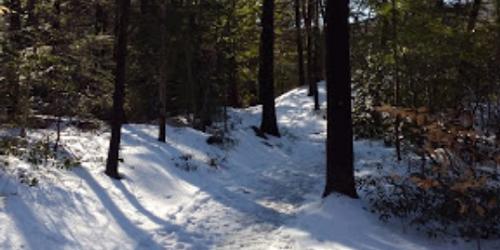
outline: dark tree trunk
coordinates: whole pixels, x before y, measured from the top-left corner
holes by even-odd
[[[313,88],[314,106],[315,111],[320,109],[319,99],[318,84],[320,79],[321,71],[321,57],[322,59],[321,52],[321,33],[319,25],[319,3],[318,5],[319,0],[314,0],[312,4],[313,4],[311,10],[313,10],[311,14],[314,19],[314,29],[313,27],[314,43],[313,58],[312,73],[313,81],[312,86]]]
[[[10,58],[14,61],[8,65],[8,69],[5,77],[12,89],[11,95],[12,115],[14,122],[21,127],[20,136],[23,138],[26,134],[25,130],[27,110],[23,106],[22,102],[24,98],[19,79],[18,68],[17,64],[15,61],[19,55],[20,50],[22,49],[21,28],[21,2],[18,0],[9,0],[7,7],[11,10],[8,19],[8,30],[7,37],[12,47]]]
[[[38,22],[35,9],[36,5],[36,0],[28,0],[26,8],[27,12],[27,25],[32,27],[37,25]]]
[[[160,3],[160,32],[161,48],[160,55],[159,84],[159,105],[160,103],[159,112],[159,136],[158,140],[161,142],[166,142],[166,103],[167,75],[167,41],[166,37],[167,35],[167,27],[166,23],[167,19],[166,7],[166,3]]]
[[[349,16],[349,0],[328,0],[327,4],[326,19],[326,49],[327,83],[328,88],[327,95],[328,106],[327,115],[328,122],[327,129],[327,163],[326,186],[323,195],[324,198],[335,191],[353,198],[357,198],[354,179],[353,162],[353,148],[351,106],[351,84],[350,63],[349,30],[348,20]]]
[[[500,65],[500,0],[496,0],[495,2],[496,12],[496,26],[497,24],[496,33],[497,37],[496,38],[496,54],[495,59],[496,65]],[[497,89],[500,84],[500,73],[497,72],[495,75],[496,84],[494,83],[490,83],[490,89]],[[500,117],[496,115],[492,115],[494,116],[490,119],[491,124],[495,122],[495,120],[493,117],[500,119]],[[497,126],[497,130],[500,134],[500,125]],[[500,99],[498,96],[496,97],[497,103]],[[500,142],[500,138],[498,135],[497,137]],[[492,100],[491,99],[490,103],[494,101]]]
[[[108,15],[101,3],[97,2],[95,5],[96,10],[95,17],[96,18],[95,23],[95,33],[98,34],[105,33],[107,32],[108,22]]]
[[[55,29],[53,30],[59,31],[60,27],[60,22],[59,17],[61,13],[61,2],[60,0],[56,0],[53,4],[54,12],[54,17],[52,20],[52,27]]]
[[[497,38],[496,45],[497,43],[496,52],[496,60],[499,66],[500,64],[500,0],[496,0],[496,15],[497,33]],[[498,74],[499,76],[500,77],[500,74]],[[499,80],[500,83],[500,78]]]
[[[436,7],[441,10],[443,9],[444,5],[444,0],[437,0],[436,3]]]
[[[313,56],[313,45],[312,22],[312,11],[313,7],[312,0],[305,0],[305,7],[303,12],[304,16],[306,33],[306,42],[307,64],[307,83],[309,87],[308,96],[314,96],[314,84],[313,73],[314,69]]]
[[[399,69],[399,62],[398,47],[397,49],[398,44],[397,25],[397,17],[396,0],[392,0],[392,17],[393,39],[393,45],[392,50],[395,63],[394,64],[394,77],[393,75],[394,83],[394,106],[399,107],[401,104],[400,92]],[[400,126],[401,119],[399,115],[396,115],[394,126],[396,153],[397,160],[400,161],[402,160],[401,153],[401,149],[400,130],[399,126]]]
[[[120,179],[120,176],[118,172],[119,151],[121,136],[121,128],[124,116],[123,106],[124,102],[126,71],[127,43],[127,31],[129,19],[130,0],[116,0],[116,6],[115,29],[116,36],[115,47],[115,61],[116,61],[114,94],[113,95],[113,112],[111,120],[111,137],[105,173],[112,178]]]
[[[236,78],[238,68],[237,65],[236,59],[234,55],[232,55],[230,59],[232,63],[231,64],[230,81],[228,86],[227,93],[228,105],[234,108],[238,108],[241,107],[240,95],[238,86],[237,77]],[[232,45],[234,52],[234,49],[235,45]],[[235,44],[234,41],[231,43]]]
[[[61,137],[61,127],[62,117],[59,113],[57,116],[56,127],[56,139],[55,144],[53,149],[56,154],[58,150]]]
[[[473,2],[472,9],[470,13],[468,22],[467,27],[467,32],[472,32],[475,28],[479,14],[479,13],[481,6],[481,0],[474,0]]]
[[[482,2],[481,0],[474,0],[472,6],[467,22],[466,31],[466,37],[462,42],[461,47],[470,52],[471,50],[473,41],[471,39],[473,35],[473,32],[476,26],[477,21]],[[458,70],[458,79],[461,80],[462,88],[467,89],[471,82],[476,82],[475,77],[471,73],[469,69],[472,62],[465,59],[460,59],[459,62],[457,72]],[[435,94],[432,91],[431,94]],[[434,86],[431,87],[434,88]]]
[[[8,7],[11,10],[9,16],[9,31],[12,32],[16,32],[20,30],[21,26],[21,21],[20,17],[21,9],[21,5],[20,0],[10,0]]]
[[[259,80],[260,94],[263,107],[261,128],[261,132],[276,136],[280,136],[277,124],[276,118],[274,88],[274,79],[273,75],[274,67],[274,0],[264,0],[262,10],[262,27],[260,51]]]
[[[389,28],[389,20],[387,16],[385,15],[383,15],[379,17],[381,21],[381,33],[380,39],[381,37],[380,43],[381,49],[384,50],[387,48],[387,41],[388,41],[390,37],[389,38],[390,33]],[[387,0],[382,0],[381,4],[387,4]]]
[[[235,13],[236,15],[236,0],[231,0],[232,7],[231,14],[229,18],[228,27],[232,37],[231,40],[231,55],[230,59],[231,63],[230,76],[230,80],[227,91],[228,95],[227,97],[229,106],[236,108],[241,107],[240,93],[238,85],[237,76],[238,67],[236,59],[236,42],[234,36],[236,35],[233,31],[233,26],[236,22]]]
[[[298,64],[299,82],[299,86],[303,86],[306,84],[305,77],[304,63],[303,46],[302,30],[301,25],[301,19],[300,0],[294,0],[295,15],[296,37],[297,48],[298,58]]]
[[[319,55],[318,62],[319,60],[320,69],[318,70],[319,74],[318,77],[321,81],[322,80],[326,79],[325,64],[325,50],[324,27],[323,25],[323,30],[319,32],[320,35],[318,39],[319,39],[318,43]],[[318,27],[321,27],[320,22],[320,21],[325,19],[325,12],[323,4],[323,0],[317,0],[317,17],[316,22]]]

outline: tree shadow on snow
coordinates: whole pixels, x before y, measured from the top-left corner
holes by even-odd
[[[182,180],[192,185],[197,187],[202,191],[206,193],[215,201],[225,206],[233,209],[245,215],[259,223],[263,223],[275,226],[281,226],[283,221],[290,219],[292,216],[264,206],[251,199],[256,198],[234,190],[230,190],[221,183],[217,182],[216,178],[203,178],[203,176],[182,170],[174,166],[168,156],[178,157],[186,154],[168,143],[162,143],[158,142],[149,134],[139,129],[129,126],[126,129],[125,135],[132,136],[135,145],[148,145],[148,149],[153,149],[149,154],[136,154],[135,157],[143,159],[145,161],[152,161],[156,164],[147,167],[155,168],[166,175],[175,175],[174,177]],[[193,161],[203,167],[206,163]],[[152,191],[158,192],[157,189]]]
[[[17,186],[19,193],[10,194],[6,199],[4,209],[5,213],[12,219],[21,238],[26,242],[26,246],[21,246],[11,247],[14,249],[22,248],[33,249],[39,249],[43,246],[45,249],[49,249],[53,246],[58,248],[62,247],[73,248],[78,248],[78,241],[73,234],[75,227],[82,227],[82,225],[75,226],[74,224],[68,225],[68,221],[62,219],[59,206],[62,201],[74,201],[67,198],[73,194],[68,193],[64,188],[53,186],[47,189],[35,187],[27,187],[16,183],[12,186]],[[76,202],[65,203],[64,212],[68,214],[76,213],[87,210],[83,204]],[[90,226],[86,223],[85,226]]]
[[[85,181],[99,199],[103,206],[114,219],[114,220],[128,237],[136,242],[134,249],[165,249],[166,246],[162,246],[153,239],[152,236],[132,222],[115,203],[108,193],[87,171],[82,169],[74,172]],[[180,229],[164,221],[161,221],[156,218],[152,221],[168,229],[180,230]],[[146,209],[142,209],[141,213],[145,213]],[[112,180],[112,182],[118,182],[120,181]],[[183,235],[187,235],[185,232]]]
[[[5,205],[5,211],[14,222],[18,232],[19,232],[26,243],[28,249],[38,249],[40,246],[47,245],[47,241],[56,240],[54,239],[50,239],[47,235],[58,235],[57,233],[50,230],[44,225],[41,222],[35,215],[30,207],[25,203],[21,197],[17,196],[11,196],[6,198]],[[17,246],[12,249],[18,247],[23,248],[26,246]],[[62,242],[66,241],[63,239],[58,239]],[[10,232],[14,234],[14,231]]]
[[[175,232],[179,240],[183,242],[188,242],[193,243],[195,239],[202,239],[203,235],[191,232],[187,232],[181,227],[177,225],[172,224],[165,220],[160,218],[152,213],[143,206],[141,204],[134,194],[132,194],[121,181],[113,181],[114,186],[119,190],[120,190],[130,204],[140,213],[146,217],[151,221],[161,226],[162,226],[162,231],[167,232]],[[201,249],[203,244],[199,244],[194,248]]]
[[[281,225],[307,234],[309,238],[317,241],[321,245],[326,244],[331,247],[377,250],[394,250],[402,248],[397,242],[412,246],[412,241],[395,233],[393,237],[401,237],[396,240],[391,240],[391,236],[381,236],[379,230],[383,230],[383,227],[363,226],[353,228],[346,218],[352,216],[353,222],[359,220],[361,205],[353,206],[344,210],[359,211],[350,215],[343,216],[342,212],[330,211],[340,217],[331,221],[336,225],[330,225],[321,229],[327,219],[319,215],[308,215],[308,223],[289,225],[296,216],[261,205],[256,201],[263,198],[270,201],[281,202],[299,205],[305,201],[304,193],[297,195],[287,195],[282,192],[294,192],[296,189],[289,189],[295,185],[297,189],[307,189],[312,190],[318,179],[318,175],[311,175],[307,177],[309,183],[294,183],[293,175],[305,174],[307,170],[287,173],[273,170],[267,175],[261,173],[255,179],[261,182],[258,187],[251,183],[234,183],[244,189],[258,188],[257,194],[252,194],[231,189],[224,185],[228,183],[215,178],[203,178],[202,174],[187,172],[175,167],[169,158],[184,155],[181,151],[173,145],[156,142],[154,137],[138,128],[128,127],[127,132],[135,141],[136,145],[147,146],[150,151],[133,155],[137,158],[152,162],[148,167],[155,168],[160,172],[185,181],[198,188],[216,202],[242,213],[254,223],[260,223],[268,225],[275,229]],[[268,153],[277,153],[269,148],[261,148]],[[255,170],[251,170],[247,174],[256,174]],[[306,176],[296,177],[302,181]],[[340,231],[332,232],[332,227]],[[385,230],[386,234],[390,234],[390,230]],[[284,169],[287,166],[276,166]],[[247,166],[241,165],[240,170]],[[199,162],[202,166],[207,163]],[[121,191],[126,191],[124,186]],[[320,195],[318,192],[318,201]]]

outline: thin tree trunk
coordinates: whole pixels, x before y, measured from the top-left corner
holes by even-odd
[[[59,146],[61,135],[61,126],[62,118],[61,114],[59,114],[57,115],[56,128],[56,139],[55,144],[53,149],[55,153],[57,153]]]
[[[53,4],[54,12],[54,16],[55,16],[52,20],[52,26],[54,30],[59,31],[60,27],[60,22],[59,18],[61,11],[61,0],[56,0]]]
[[[264,0],[262,10],[262,27],[260,51],[259,79],[260,95],[262,98],[263,110],[262,115],[261,132],[276,136],[280,136],[277,124],[276,118],[274,88],[274,78],[273,74],[274,70],[274,0]]]
[[[126,71],[127,45],[127,33],[129,18],[130,0],[116,0],[116,8],[115,31],[116,35],[115,48],[115,58],[116,62],[115,77],[115,82],[113,98],[113,111],[111,123],[111,137],[105,173],[112,178],[119,179],[121,178],[118,172],[119,152],[121,137],[121,128],[124,116],[123,106],[124,102]]]
[[[496,0],[495,2],[496,12],[496,26],[497,24],[496,31],[496,36],[497,34],[496,41],[496,58],[497,65],[500,65],[500,0]],[[497,71],[496,77],[497,83],[500,83],[500,75]]]
[[[380,44],[382,49],[385,50],[387,46],[387,42],[389,39],[389,35],[390,33],[388,29],[389,27],[389,21],[386,15],[382,15],[379,17],[381,20],[381,33],[380,39],[381,37]],[[386,4],[387,2],[387,0],[382,0],[382,4]]]
[[[320,57],[318,58],[320,67],[319,74],[318,76],[320,80],[322,80],[326,79],[326,74],[325,69],[326,71],[325,60],[325,51],[324,26],[322,32],[320,28],[320,30],[319,43],[318,41],[319,47],[319,53]],[[317,18],[316,22],[318,27],[320,27],[320,20],[325,20],[325,12],[323,4],[323,0],[317,0]]]
[[[229,16],[228,21],[228,28],[231,35],[231,59],[230,57],[231,65],[230,80],[227,92],[228,96],[226,97],[230,106],[236,108],[241,106],[240,96],[239,91],[237,79],[237,75],[238,67],[236,59],[236,46],[235,35],[233,31],[234,30],[233,26],[236,22],[235,18],[236,6],[236,0],[231,1],[232,6],[230,18]]]
[[[394,66],[394,77],[393,75],[394,83],[394,106],[399,107],[400,105],[400,93],[399,70],[399,58],[398,51],[397,45],[398,47],[397,24],[397,19],[396,0],[392,0],[392,12],[393,34],[393,48],[392,46],[394,61],[395,61]],[[401,117],[398,114],[395,119],[394,128],[395,135],[396,152],[397,160],[400,161],[402,160],[401,153],[400,128],[399,130],[400,122]]]
[[[32,27],[36,26],[38,22],[35,9],[36,5],[36,0],[28,0],[26,8],[27,10],[27,25]]]
[[[462,42],[461,47],[467,50],[470,50],[472,42],[471,38],[475,28],[479,14],[479,12],[482,3],[481,0],[474,0],[471,11],[470,10],[469,16],[466,27],[466,31],[465,38]],[[458,72],[458,77],[461,81],[462,87],[465,88],[471,82],[475,82],[475,80],[469,73],[468,67],[469,68],[468,64],[471,64],[466,59],[462,58],[459,62],[457,70]],[[431,94],[435,94],[432,91]]]
[[[311,8],[312,6],[311,1],[313,0],[303,0],[304,2],[303,14],[304,18],[306,34],[306,45],[307,67],[307,76],[306,74],[307,83],[309,87],[308,96],[312,96],[314,95],[313,76],[313,54],[312,56],[313,42],[311,24],[312,21],[311,16]]]
[[[230,59],[231,60],[231,64],[230,81],[228,87],[226,100],[227,98],[230,106],[236,108],[241,107],[240,95],[239,92],[238,83],[236,75],[237,75],[238,68],[235,55],[235,50],[236,44],[234,40],[231,43],[232,51],[233,54]]]
[[[326,19],[326,49],[327,83],[328,89],[327,94],[328,104],[327,117],[328,121],[327,126],[327,162],[326,185],[323,195],[324,198],[334,192],[338,192],[353,198],[358,197],[355,187],[353,165],[353,149],[351,105],[351,84],[350,61],[349,30],[349,0],[328,0],[327,4]]]
[[[496,65],[500,65],[500,0],[496,0],[495,2],[496,12],[496,36],[497,34],[496,41],[496,58],[495,56]],[[500,88],[500,74],[496,70],[496,75],[494,79],[496,80],[496,84],[494,83],[490,83],[490,89],[498,89],[499,86]],[[500,120],[500,117],[498,117],[494,114],[492,114],[490,119],[490,123],[493,125],[495,121],[495,118]],[[496,99],[497,103],[500,99],[497,94],[493,99],[493,100],[488,101],[491,103],[495,103],[495,97]],[[500,124],[497,129],[499,133],[500,131]],[[494,113],[493,111],[490,112]],[[498,110],[497,113],[498,115]]]
[[[158,140],[161,142],[166,142],[166,100],[167,78],[167,52],[166,54],[167,46],[167,38],[166,40],[167,32],[167,27],[166,23],[167,19],[166,7],[166,3],[162,2],[160,5],[160,39],[161,45],[160,58],[159,79],[159,105],[160,103],[159,112],[159,136]]]
[[[98,35],[107,31],[108,21],[108,16],[106,11],[100,2],[96,2],[95,7],[95,31],[96,35]]]
[[[321,56],[321,33],[319,25],[319,6],[318,4],[319,0],[313,0],[311,10],[313,10],[311,14],[315,21],[313,30],[314,40],[313,64],[312,69],[313,67],[313,84],[314,108],[316,110],[320,110],[319,97],[318,87],[318,83],[320,79],[321,65],[320,61],[322,57]]]
[[[467,27],[467,32],[469,33],[473,31],[475,29],[481,6],[482,3],[481,0],[474,0],[473,2],[472,9],[470,13],[468,22]]]
[[[496,51],[496,60],[499,66],[500,64],[500,0],[496,0],[496,15],[497,33],[497,37],[496,46],[497,44]],[[496,74],[500,77],[500,74]],[[500,83],[500,79],[499,78],[499,81]]]
[[[30,32],[28,37],[24,38],[28,41],[27,42],[26,46],[31,47],[33,48],[35,55],[37,51],[36,43],[38,40],[37,34],[39,33],[38,30],[38,19],[36,9],[37,1],[35,0],[28,0],[26,4],[26,16],[27,14],[26,26],[31,28],[34,32]],[[29,81],[32,79],[26,79]],[[27,78],[31,78],[30,76]]]
[[[298,64],[299,82],[299,86],[303,86],[306,84],[305,77],[304,61],[303,48],[302,27],[301,26],[302,20],[301,15],[300,0],[294,0],[295,16],[296,39],[298,58]]]
[[[185,62],[186,74],[187,82],[185,92],[186,90],[189,101],[188,107],[187,111],[190,122],[194,127],[195,123],[197,110],[196,97],[196,93],[194,93],[195,86],[192,63],[193,59],[193,50],[192,41],[188,41],[186,44],[186,49],[184,50],[185,58]]]
[[[12,47],[12,52],[10,56],[13,62],[9,64],[6,74],[6,80],[12,87],[11,97],[12,111],[12,116],[14,121],[20,128],[20,136],[23,137],[26,135],[26,129],[25,131],[27,110],[25,110],[23,103],[23,96],[19,79],[18,68],[16,61],[20,51],[22,49],[21,38],[21,4],[19,0],[11,0],[7,3],[10,10],[8,21],[8,32],[7,37]]]

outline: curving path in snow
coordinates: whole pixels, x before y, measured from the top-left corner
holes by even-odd
[[[260,125],[260,107],[254,107],[243,110],[230,110],[231,122],[231,136],[235,141],[234,145],[224,149],[206,144],[207,135],[188,128],[167,128],[167,144],[156,142],[156,127],[145,125],[128,125],[124,127],[121,153],[124,159],[119,170],[126,176],[123,181],[114,181],[103,175],[109,133],[83,133],[66,128],[62,136],[64,149],[80,159],[82,166],[71,171],[62,171],[42,166],[38,170],[26,163],[13,158],[8,159],[11,163],[6,171],[0,171],[0,249],[193,249],[197,250],[212,249],[298,249],[361,249],[374,250],[425,249],[471,249],[472,244],[461,242],[430,240],[412,232],[406,233],[400,228],[382,224],[372,215],[363,209],[363,202],[334,196],[323,201],[319,198],[323,184],[326,124],[321,113],[312,112],[313,105],[304,88],[299,88],[277,98],[277,111],[282,137],[265,140],[255,136],[251,126]],[[372,174],[370,167],[376,164],[392,164],[392,151],[372,142],[355,142],[358,175]],[[15,171],[28,171],[40,180],[38,187],[30,188],[15,181]],[[49,131],[31,131],[31,137],[44,138]],[[498,242],[489,242],[482,249],[500,249]],[[324,105],[324,84],[320,84],[320,97]]]

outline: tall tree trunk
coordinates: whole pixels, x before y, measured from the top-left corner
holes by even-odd
[[[27,27],[30,27],[33,32],[30,32],[28,37],[26,38],[27,42],[27,46],[32,47],[34,51],[35,54],[37,50],[36,43],[39,39],[37,36],[39,32],[38,33],[39,27],[38,18],[37,14],[38,14],[36,10],[37,2],[36,0],[28,0],[26,4],[26,13],[27,17],[26,24]]]
[[[385,50],[387,46],[387,42],[389,39],[389,33],[390,35],[389,26],[389,20],[387,16],[385,15],[380,15],[379,18],[381,27],[380,40],[380,45],[383,51],[384,50]],[[381,4],[386,4],[387,2],[387,0],[382,0]]]
[[[10,57],[11,61],[8,66],[8,69],[5,76],[7,81],[11,87],[11,91],[12,117],[17,126],[21,126],[20,135],[23,138],[26,134],[25,130],[27,111],[23,102],[25,98],[23,95],[24,92],[21,87],[18,71],[18,66],[17,59],[22,48],[21,27],[21,4],[20,0],[10,0],[8,3],[8,7],[10,11],[8,19],[8,30],[7,37],[11,46],[11,53]]]
[[[61,13],[61,0],[55,0],[53,4],[54,12],[54,16],[52,20],[52,26],[54,30],[59,31],[60,27],[60,19],[59,17]]]
[[[235,52],[236,48],[236,43],[233,38],[233,40],[231,43],[232,51],[233,54],[230,59],[231,63],[230,76],[230,81],[228,86],[227,87],[227,93],[228,105],[235,108],[241,107],[240,94],[237,77],[238,66],[236,60]]]
[[[327,162],[326,185],[323,195],[324,198],[334,192],[338,192],[353,198],[358,198],[355,187],[353,165],[353,147],[351,105],[351,84],[350,61],[349,32],[349,0],[327,0],[326,23],[326,49],[327,83],[328,88],[327,95],[328,106],[327,115]]]
[[[15,50],[19,50],[21,48],[20,44],[21,44],[20,38],[21,22],[21,15],[20,17],[21,9],[21,5],[20,0],[10,0],[7,6],[10,11],[8,17],[8,35],[9,41],[13,46]]]
[[[313,89],[314,103],[314,109],[319,111],[320,107],[319,100],[318,83],[320,79],[321,71],[321,61],[320,63],[322,57],[321,52],[321,33],[319,25],[319,3],[318,5],[319,0],[313,0],[311,9],[312,11],[311,15],[314,20],[313,37],[314,43],[312,73],[313,81],[312,85]]]
[[[399,70],[399,62],[398,47],[397,49],[398,44],[397,25],[397,17],[396,0],[392,0],[392,17],[393,39],[393,43],[392,50],[395,63],[394,64],[394,77],[393,75],[394,83],[394,106],[398,107],[401,105],[400,100],[400,93]],[[397,160],[400,161],[402,160],[401,153],[400,126],[401,119],[398,114],[395,119],[394,127],[396,151]]]
[[[442,9],[444,6],[444,0],[437,0],[436,3],[436,7],[441,10],[442,10]]]
[[[118,172],[119,152],[121,137],[121,128],[124,117],[124,112],[123,108],[125,91],[126,69],[128,24],[129,18],[130,0],[116,0],[116,6],[115,29],[116,36],[115,47],[115,59],[116,63],[115,76],[115,82],[113,98],[113,112],[111,122],[111,137],[105,173],[112,178],[119,179],[121,178]]]
[[[496,36],[497,34],[496,41],[496,52],[495,61],[497,66],[500,65],[500,0],[496,0],[495,2],[496,12]],[[494,78],[496,83],[490,83],[490,89],[498,89],[500,86],[500,74],[499,72],[495,70],[496,73]],[[500,117],[496,115],[492,115],[495,117],[490,119],[491,124],[492,123],[496,122],[494,118],[499,119],[500,119]],[[492,101],[491,99],[490,102],[494,102],[495,99],[498,102],[500,98],[497,94]],[[497,132],[500,133],[500,126],[497,126]],[[500,137],[496,136],[499,140],[500,142]]]
[[[236,108],[241,107],[241,103],[239,91],[237,75],[238,67],[236,59],[236,47],[235,34],[233,25],[235,25],[236,21],[235,14],[236,16],[236,0],[232,0],[231,3],[232,7],[231,8],[231,14],[228,20],[228,28],[231,35],[231,40],[230,44],[231,48],[231,55],[230,59],[231,63],[230,76],[230,80],[227,91],[228,96],[227,97],[229,106]]]
[[[298,64],[299,82],[299,86],[303,86],[306,84],[305,77],[304,61],[303,48],[302,27],[301,26],[302,20],[301,15],[300,0],[294,0],[295,16],[296,39],[298,58]]]
[[[166,3],[162,2],[160,5],[160,37],[161,47],[160,56],[159,79],[159,105],[160,103],[159,112],[159,136],[158,140],[161,142],[166,142],[166,100],[167,78],[167,43],[167,38],[166,40],[167,32],[167,27],[166,23],[167,19],[166,7]]]
[[[276,136],[280,136],[277,124],[276,118],[274,88],[274,75],[273,77],[274,69],[274,0],[264,0],[262,10],[262,26],[260,50],[259,78],[260,94],[262,98],[263,110],[262,115],[261,132]]]
[[[497,44],[496,51],[496,60],[499,66],[500,64],[500,0],[496,0],[496,17],[497,33],[497,37],[496,46]],[[497,73],[499,77],[500,77],[500,74]],[[499,81],[500,83],[500,79],[498,79]]]
[[[475,29],[481,6],[481,0],[474,0],[473,3],[471,12],[470,12],[468,21],[467,26],[467,32],[471,32]]]
[[[33,27],[37,25],[38,21],[36,14],[36,9],[35,11],[36,5],[36,0],[28,0],[26,8],[27,12],[27,25]]]
[[[466,32],[464,35],[464,39],[461,43],[461,47],[465,50],[471,51],[473,41],[472,40],[473,33],[477,22],[482,2],[481,0],[474,0],[472,6],[467,22],[466,28]],[[461,58],[459,61],[457,72],[458,70],[458,79],[461,79],[462,88],[467,89],[471,82],[475,82],[476,80],[470,73],[469,66],[472,62],[469,61],[465,58]],[[463,94],[464,99],[466,94]],[[431,94],[435,94],[432,91]]]
[[[324,27],[323,25],[323,30],[320,29],[319,45],[319,52],[320,57],[318,58],[320,67],[319,74],[318,76],[320,80],[322,80],[326,79],[326,74],[325,69],[326,71],[325,62],[325,46],[324,31]],[[325,13],[323,0],[317,0],[317,17],[316,22],[318,27],[322,27],[320,25],[320,20],[325,20]]]
[[[95,6],[95,22],[94,26],[96,35],[98,35],[102,33],[106,33],[108,25],[108,15],[102,4],[96,1]]]
[[[56,138],[54,146],[53,151],[57,153],[58,150],[61,137],[61,129],[62,117],[59,113],[57,116],[56,127]]]
[[[307,64],[307,82],[309,89],[308,96],[314,96],[314,84],[313,73],[314,69],[313,56],[313,45],[312,22],[312,15],[311,15],[313,7],[312,0],[305,0],[305,7],[303,13],[305,22],[306,36],[306,42]]]

